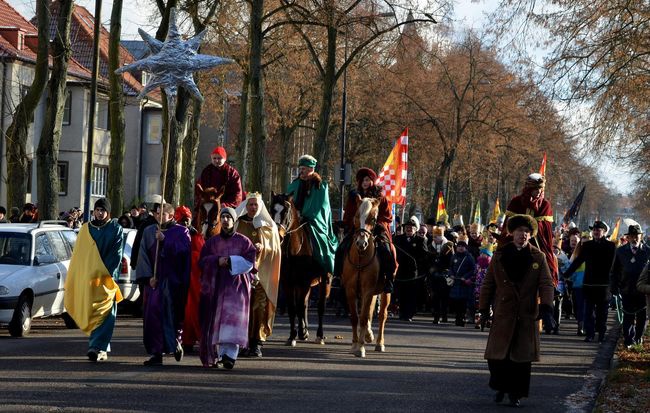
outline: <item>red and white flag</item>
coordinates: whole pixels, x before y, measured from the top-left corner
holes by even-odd
[[[378,176],[377,184],[382,185],[384,194],[388,201],[397,204],[404,205],[406,202],[406,198],[408,154],[408,128],[406,128],[400,136]]]

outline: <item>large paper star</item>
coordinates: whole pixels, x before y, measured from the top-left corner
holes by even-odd
[[[182,87],[191,93],[198,101],[203,101],[203,97],[194,81],[192,74],[196,71],[210,69],[220,65],[234,63],[231,59],[201,54],[197,53],[207,29],[203,31],[186,41],[181,40],[176,21],[176,8],[171,8],[170,13],[169,30],[165,41],[161,42],[138,28],[139,33],[152,53],[147,57],[117,69],[116,73],[145,71],[153,76],[137,97],[142,98],[153,90],[159,87],[163,88],[168,95],[176,96],[178,87]]]

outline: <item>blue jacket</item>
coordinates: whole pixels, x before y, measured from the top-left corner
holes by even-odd
[[[451,261],[451,265],[449,275],[454,278],[454,283],[450,292],[450,298],[458,299],[459,298],[471,298],[473,293],[473,279],[475,276],[475,260],[469,252],[466,252],[462,254],[457,253],[452,256]],[[465,280],[471,280],[472,284],[469,285],[465,284]]]

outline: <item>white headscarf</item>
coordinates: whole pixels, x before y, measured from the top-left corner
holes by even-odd
[[[253,220],[253,225],[255,228],[266,227],[277,227],[274,221],[268,212],[262,198],[261,194],[257,192],[248,193],[246,198],[236,209],[236,221],[240,217],[247,214],[247,208],[248,200],[252,198],[256,198],[258,203],[258,209],[256,214]]]

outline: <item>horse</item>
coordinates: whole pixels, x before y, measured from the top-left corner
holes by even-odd
[[[276,194],[272,192],[271,212],[278,227],[281,239],[282,251],[282,259],[280,280],[287,302],[287,310],[290,322],[290,335],[285,345],[296,347],[296,338],[305,341],[309,338],[308,325],[308,314],[309,294],[312,287],[319,285],[317,344],[325,345],[325,337],[323,333],[323,318],[325,310],[325,303],[330,291],[330,286],[327,281],[328,273],[317,262],[313,257],[310,236],[305,223],[300,224],[300,215],[292,200],[292,194]],[[298,321],[298,329],[296,325],[296,317]]]
[[[196,186],[196,191],[200,194],[201,202],[199,205],[195,206],[196,212],[195,210],[194,226],[204,238],[206,240],[212,236],[219,233],[221,228],[219,215],[221,207],[220,200],[225,191],[225,186],[218,190],[212,187],[203,189],[201,185],[197,183]]]
[[[377,295],[381,294],[380,307],[378,315],[379,326],[375,351],[385,352],[384,337],[384,330],[387,318],[387,309],[390,303],[391,294],[383,292],[383,282],[379,281],[380,265],[375,238],[373,234],[377,220],[379,200],[357,197],[357,213],[354,220],[354,232],[350,250],[345,252],[341,278],[345,289],[350,315],[353,336],[351,353],[358,357],[365,357],[365,348],[364,343],[371,343],[374,339],[371,327],[373,310],[375,306]],[[357,310],[357,298],[360,298],[360,308]]]

